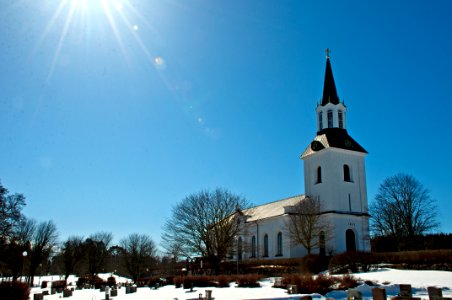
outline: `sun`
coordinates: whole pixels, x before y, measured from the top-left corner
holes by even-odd
[[[70,32],[77,32],[83,35],[83,31],[95,31],[94,23],[99,24],[99,19],[104,19],[103,25],[108,27],[112,38],[119,48],[125,60],[128,61],[128,52],[123,41],[126,35],[131,36],[135,39],[137,47],[147,56],[150,64],[161,67],[162,63],[157,63],[143,42],[139,34],[140,29],[144,19],[131,2],[130,0],[59,0],[54,12],[47,24],[45,29],[36,47],[43,43],[47,35],[56,28],[61,28],[56,46],[54,52],[48,75],[49,80],[52,76],[64,46],[68,38]]]

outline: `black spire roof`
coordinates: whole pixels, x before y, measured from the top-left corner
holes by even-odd
[[[329,56],[329,50],[327,50],[327,57],[324,83],[324,87],[322,101],[321,105],[323,106],[329,103],[335,104],[339,104],[339,97],[338,97],[334,79],[333,75],[330,61]]]

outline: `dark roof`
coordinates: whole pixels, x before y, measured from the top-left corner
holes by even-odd
[[[336,148],[353,151],[364,153],[369,153],[351,137],[350,137],[345,129],[337,128],[327,128],[318,132],[316,137],[314,139],[316,145],[317,150],[312,149],[313,142],[307,147],[301,156],[303,158],[316,152],[321,151],[325,148]],[[321,146],[319,147],[318,143],[321,143]]]
[[[321,105],[323,106],[329,103],[335,104],[339,104],[339,97],[338,97],[335,83],[333,75],[330,60],[327,56],[325,75],[324,83],[324,87],[322,101]]]

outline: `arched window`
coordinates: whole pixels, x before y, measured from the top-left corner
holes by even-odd
[[[353,230],[352,229],[348,229],[346,232],[346,251],[349,252],[355,252],[356,250],[356,245],[355,234]]]
[[[319,234],[319,253],[321,256],[325,256],[326,255],[325,240],[325,235],[324,231],[321,231]]]
[[[319,130],[322,130],[323,128],[323,113],[321,112],[320,111],[318,116],[319,120],[318,118],[319,126]]]
[[[256,238],[257,237],[253,236],[251,242],[251,257],[254,258],[256,257]]]
[[[338,118],[339,128],[344,128],[343,119],[343,113],[340,109],[338,112]]]
[[[328,128],[333,128],[333,112],[332,110],[328,110],[327,114]]]
[[[316,179],[316,183],[321,183],[322,181],[321,167],[319,166],[317,169]]]
[[[269,254],[268,249],[268,236],[269,235],[265,234],[264,239],[264,255],[262,256],[267,257],[269,256],[268,252]]]
[[[347,182],[351,182],[350,170],[349,166],[345,164],[343,167],[343,171],[344,181]]]
[[[240,262],[242,259],[242,238],[240,237],[238,238],[237,247],[237,258]]]
[[[283,247],[282,238],[282,234],[280,231],[277,236],[277,252],[276,256],[282,256],[283,254],[283,249],[282,245]]]

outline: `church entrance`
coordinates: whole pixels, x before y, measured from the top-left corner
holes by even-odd
[[[356,251],[356,245],[355,234],[353,230],[349,229],[346,232],[346,251],[348,252],[352,252]]]

